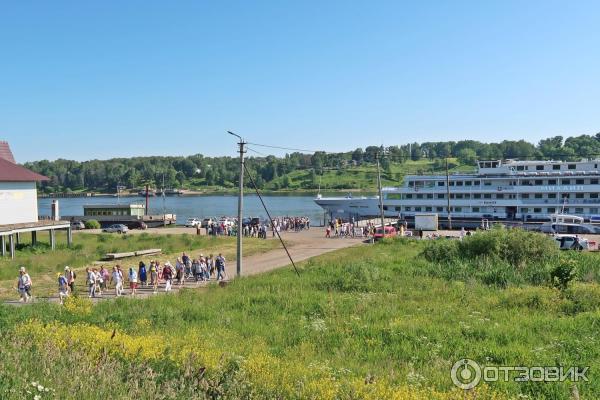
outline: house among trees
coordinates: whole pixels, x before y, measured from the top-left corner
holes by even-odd
[[[21,243],[22,234],[30,232],[32,245],[36,245],[38,232],[48,232],[51,246],[54,250],[56,241],[55,232],[59,230],[67,230],[67,244],[71,245],[71,230],[69,221],[60,221],[56,211],[52,220],[38,220],[37,193],[37,182],[48,181],[48,178],[27,169],[17,164],[7,142],[0,140],[0,251],[2,256],[6,256],[7,251],[14,259],[16,247]]]

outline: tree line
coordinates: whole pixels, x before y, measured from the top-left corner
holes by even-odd
[[[247,158],[247,166],[259,188],[275,182],[271,187],[276,189],[285,188],[291,171],[308,170],[312,180],[328,168],[341,170],[355,166],[374,164],[379,153],[383,170],[389,170],[391,164],[426,159],[442,166],[442,159],[449,157],[456,158],[461,164],[472,165],[479,159],[544,159],[569,160],[600,157],[600,133],[593,136],[583,135],[565,138],[558,136],[544,139],[535,145],[524,140],[487,143],[472,140],[414,143],[390,147],[372,146],[339,153],[317,152],[310,154],[294,152],[281,157],[272,156],[260,157],[252,156]],[[158,156],[119,158],[104,160],[76,161],[63,159],[28,162],[24,166],[50,178],[50,182],[42,182],[40,189],[45,192],[75,191],[80,190],[110,192],[116,192],[117,188],[138,189],[147,184],[154,188],[190,188],[215,187],[230,188],[235,186],[239,172],[239,160],[234,157],[206,157],[200,154],[188,156],[170,157]]]

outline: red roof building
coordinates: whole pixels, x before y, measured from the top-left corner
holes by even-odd
[[[36,173],[25,168],[0,157],[0,182],[24,182],[47,181],[50,179],[42,175]]]
[[[0,159],[3,159],[8,161],[14,164],[16,164],[14,157],[7,141],[0,141]]]

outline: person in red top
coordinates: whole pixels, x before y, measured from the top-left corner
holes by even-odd
[[[172,280],[173,276],[173,270],[171,265],[169,261],[167,261],[164,265],[164,267],[162,273],[163,279],[164,279],[166,283],[165,290],[167,292],[171,291]]]

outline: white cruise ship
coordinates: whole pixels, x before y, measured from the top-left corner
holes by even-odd
[[[404,219],[410,224],[416,213],[438,213],[442,227],[448,216],[448,192],[452,220],[456,225],[471,226],[473,222],[480,223],[482,219],[520,223],[543,222],[549,220],[551,215],[559,213],[571,214],[595,222],[600,218],[600,180],[599,160],[584,160],[575,162],[557,161],[538,161],[495,160],[477,162],[477,173],[441,175],[406,175],[401,187],[387,187],[382,190],[385,216]],[[355,198],[318,198],[314,201],[327,211],[331,218],[356,219],[371,218],[379,216],[379,197]]]

